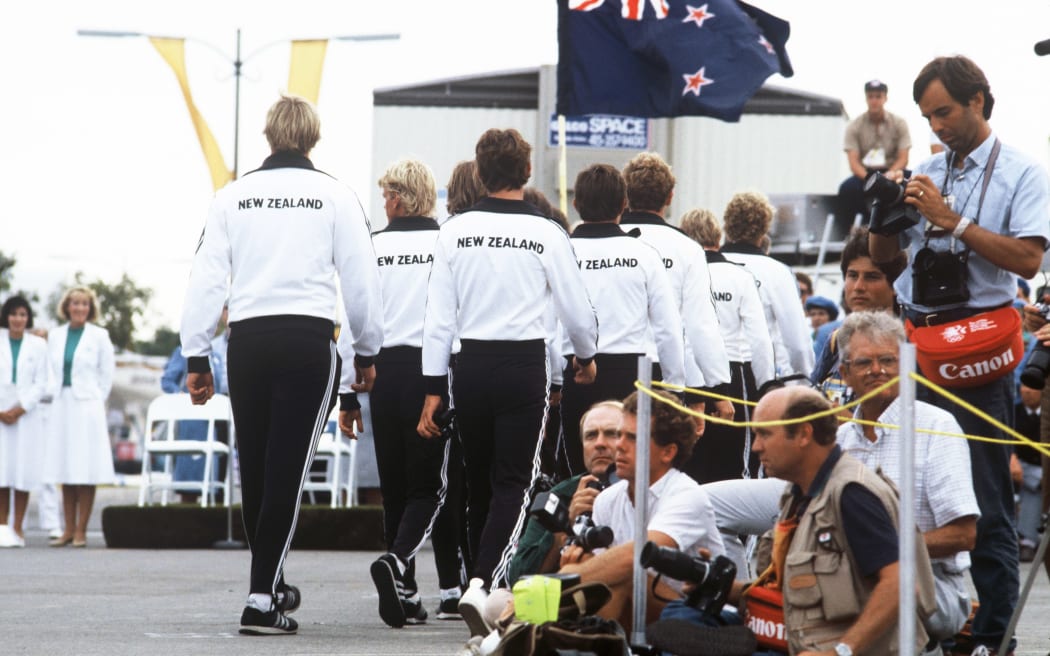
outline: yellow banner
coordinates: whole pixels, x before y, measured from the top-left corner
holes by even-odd
[[[288,85],[288,93],[305,98],[315,105],[318,101],[322,73],[327,44],[327,40],[294,40],[292,44]]]
[[[219,147],[207,124],[194,103],[189,87],[185,63],[184,39],[179,39],[150,37],[150,41],[172,69],[179,83],[205,158],[211,174],[214,189],[218,190],[231,180],[233,176],[232,171],[227,168]]]

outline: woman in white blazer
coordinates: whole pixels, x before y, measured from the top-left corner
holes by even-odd
[[[49,389],[49,371],[47,345],[44,339],[28,333],[33,326],[33,313],[28,301],[20,296],[12,296],[5,301],[0,311],[0,526],[0,547],[25,547],[23,524],[30,492],[40,485],[42,478],[44,433],[42,414],[34,410]],[[10,496],[13,491],[15,501],[13,518],[9,517]]]
[[[65,530],[62,536],[51,541],[51,546],[86,547],[86,532],[97,485],[112,483],[115,477],[104,406],[112,385],[115,364],[113,347],[106,330],[92,323],[99,315],[98,301],[92,289],[77,286],[67,290],[57,308],[58,317],[68,322],[50,333],[48,344],[54,402],[48,425],[49,438],[46,459],[47,482],[62,484]]]

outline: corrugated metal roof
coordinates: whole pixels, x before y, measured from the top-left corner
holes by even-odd
[[[373,106],[422,106],[491,108],[539,109],[539,68],[527,69],[444,79],[412,85],[375,89],[373,96]],[[744,107],[744,114],[811,115],[846,115],[841,101],[835,98],[773,86],[763,85]]]

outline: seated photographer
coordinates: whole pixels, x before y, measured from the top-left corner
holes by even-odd
[[[792,483],[782,496],[772,551],[773,573],[783,595],[784,624],[790,653],[797,656],[870,654],[882,656],[922,652],[928,636],[916,616],[916,645],[900,647],[897,643],[899,606],[898,525],[898,500],[891,483],[836,445],[837,420],[833,414],[807,421],[777,426],[756,426],[754,448],[768,472]],[[816,390],[793,387],[774,390],[762,398],[755,410],[755,422],[798,419],[830,410],[832,405]],[[933,581],[926,549],[917,543],[915,563],[919,616],[933,610]]]
[[[557,496],[568,509],[568,520],[571,525],[583,514],[589,514],[593,511],[594,501],[601,490],[611,482],[619,480],[613,471],[610,482],[609,470],[614,468],[614,448],[619,435],[623,414],[623,403],[611,400],[600,402],[590,407],[581,418],[580,431],[584,464],[588,473],[575,476],[559,483],[551,489],[550,493]],[[509,579],[512,583],[525,575],[550,573],[558,571],[561,550],[565,544],[568,534],[564,532],[552,532],[534,517],[530,517],[509,568]]]
[[[701,487],[675,467],[689,458],[696,439],[694,418],[655,398],[652,404],[648,501],[649,519],[647,541],[694,555],[701,547],[718,556],[723,553],[723,543],[715,525],[713,509]],[[561,557],[561,573],[578,573],[583,583],[599,580],[612,590],[612,599],[597,613],[602,617],[619,621],[626,631],[631,631],[631,607],[634,560],[634,510],[635,449],[638,395],[636,391],[624,400],[623,422],[615,453],[616,473],[622,480],[601,492],[594,502],[593,520],[596,525],[610,527],[615,535],[611,547],[600,552],[588,553],[578,545],[566,546]],[[648,622],[657,618],[667,601],[681,597],[682,582],[661,576],[655,586],[649,585],[647,608]],[[659,396],[673,401],[672,395],[660,391]]]
[[[970,611],[970,600],[965,578],[970,564],[968,550],[974,546],[979,511],[972,483],[969,450],[965,442],[954,437],[918,432],[915,453],[915,516],[930,558],[935,581],[938,610],[924,623],[932,639],[945,642],[961,629]],[[849,315],[839,330],[842,360],[841,377],[859,397],[867,394],[898,374],[897,352],[905,337],[900,322],[884,312],[860,312]],[[719,484],[704,486],[712,502],[720,529],[755,533],[774,527],[768,519],[774,512],[777,504],[771,481],[763,488],[754,481],[734,481],[734,486]],[[837,427],[838,447],[873,470],[879,468],[895,483],[900,480],[901,439],[899,430],[849,422]],[[893,386],[858,406],[854,418],[893,425],[900,423],[897,386]],[[915,428],[950,433],[962,432],[949,413],[924,402],[916,401]]]

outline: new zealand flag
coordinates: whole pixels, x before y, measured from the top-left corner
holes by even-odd
[[[738,121],[744,105],[773,72],[789,78],[793,73],[785,48],[790,30],[789,23],[737,0],[559,0],[559,45],[557,113],[568,115],[599,113],[649,117],[704,115],[732,122]]]

